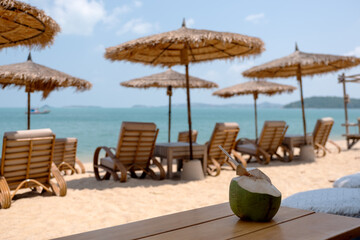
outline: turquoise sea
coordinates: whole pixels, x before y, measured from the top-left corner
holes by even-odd
[[[168,107],[139,108],[51,108],[51,112],[47,114],[31,115],[31,129],[47,128],[51,128],[57,137],[74,137],[78,138],[78,156],[84,162],[88,162],[92,161],[92,155],[97,146],[116,146],[121,123],[123,121],[133,121],[154,122],[160,129],[157,142],[167,142],[168,116]],[[199,131],[198,140],[199,143],[204,143],[209,140],[212,131],[216,122],[237,122],[240,127],[240,132],[238,137],[254,138],[254,110],[251,108],[192,107],[192,118],[193,128]],[[285,120],[289,126],[287,134],[300,134],[303,132],[301,115],[301,109],[261,108],[258,111],[258,118],[259,134],[265,120]],[[323,117],[332,117],[335,121],[331,136],[332,139],[342,139],[341,135],[346,131],[341,125],[344,121],[344,109],[306,109],[307,124],[308,132],[313,130],[316,120]],[[27,125],[26,119],[25,109],[21,108],[0,108],[0,133],[2,137],[5,131],[13,131],[26,129]],[[187,130],[187,117],[186,108],[178,107],[172,108],[172,130],[171,140],[176,142],[178,132]],[[360,109],[349,109],[349,122],[355,122],[360,115]]]

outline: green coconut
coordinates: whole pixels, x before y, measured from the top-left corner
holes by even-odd
[[[262,222],[269,221],[276,215],[281,203],[281,192],[272,184],[270,178],[258,169],[253,169],[248,171],[244,175],[236,177],[231,180],[229,194],[229,198],[230,206],[235,215],[237,215],[240,219],[245,220]]]

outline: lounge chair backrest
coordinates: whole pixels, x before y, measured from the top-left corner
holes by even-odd
[[[288,127],[285,121],[265,121],[263,127],[260,137],[258,141],[258,146],[260,147],[267,152],[271,154],[277,153],[276,152],[278,148],[281,144],[285,135],[286,131]]]
[[[154,123],[135,122],[123,122],[121,126],[118,143],[116,150],[116,158],[120,160],[120,162],[126,166],[130,165],[134,165],[146,166],[151,158],[153,154],[154,149],[158,131]]]
[[[230,154],[232,149],[234,149],[237,135],[240,129],[238,124],[234,122],[228,122],[224,123],[216,123],[211,137],[209,142],[208,143],[208,159],[209,159],[213,158],[217,160],[222,160],[228,157],[226,157],[226,156],[218,146],[220,145]]]
[[[326,143],[330,134],[334,121],[332,118],[328,117],[326,118],[318,119],[315,126],[313,133],[312,132],[313,138],[313,144],[317,143],[318,144],[322,146],[325,146]]]
[[[360,135],[360,117],[358,118],[357,119],[358,123],[358,127],[359,133]]]
[[[179,132],[178,137],[178,142],[189,142],[189,131],[181,131],[183,132]],[[194,130],[192,130],[191,135],[192,142],[196,142],[198,133],[198,131]]]
[[[1,163],[0,175],[5,177],[10,189],[13,190],[23,181],[27,179],[32,179],[44,184],[48,183],[50,180],[51,165],[52,165],[55,136],[50,129],[39,129],[37,130],[28,130],[9,132],[5,132],[3,139],[3,145]],[[29,183],[22,185],[22,188],[26,188],[32,186],[33,183]]]
[[[58,168],[60,164],[64,162],[65,163],[69,164],[70,166],[74,168],[76,159],[77,143],[77,138],[56,138],[55,141],[54,152],[53,161]],[[66,165],[62,165],[62,170],[71,170]]]

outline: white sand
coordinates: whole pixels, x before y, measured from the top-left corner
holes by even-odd
[[[1,239],[46,239],[74,234],[140,220],[228,201],[228,189],[230,181],[235,176],[235,172],[228,169],[223,170],[219,177],[208,177],[204,180],[191,182],[170,180],[157,181],[150,179],[129,179],[127,183],[114,182],[112,179],[108,181],[96,181],[92,169],[92,163],[86,163],[86,174],[66,176],[68,191],[66,197],[59,197],[28,192],[16,196],[9,209],[0,209],[0,217],[1,221],[0,228]],[[282,193],[283,199],[297,192],[315,189],[332,187],[332,181],[345,175],[360,172],[360,143],[351,150],[346,150],[345,141],[338,141],[344,151],[340,154],[332,153],[323,158],[318,158],[313,162],[306,162],[295,160],[289,163],[274,161],[265,166],[250,162],[249,167],[258,167],[270,177],[273,183]]]

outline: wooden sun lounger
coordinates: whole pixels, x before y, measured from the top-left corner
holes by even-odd
[[[189,142],[189,131],[181,131],[183,132],[179,132],[178,137],[178,142]],[[194,130],[192,130],[191,135],[192,139],[191,137],[193,143],[195,143],[197,139],[198,131]]]
[[[160,163],[153,157],[153,153],[157,136],[159,131],[154,123],[132,122],[123,122],[121,126],[117,148],[116,149],[103,146],[98,147],[95,151],[93,164],[95,176],[97,180],[108,180],[112,175],[114,180],[120,180],[120,182],[125,182],[127,178],[127,172],[129,171],[132,177],[136,178],[137,176],[135,172],[139,170],[143,172],[140,178],[144,178],[147,175],[155,179],[165,179],[165,171]],[[155,172],[150,168],[151,162],[157,166],[160,172],[159,176],[156,176]],[[99,154],[102,149],[106,152],[106,156],[99,159]],[[99,169],[105,170],[105,176],[100,176]],[[121,172],[119,177],[116,172]]]
[[[225,164],[229,165],[234,171],[236,168],[235,164],[231,162],[227,156],[224,153],[218,146],[221,145],[229,154],[233,154],[234,152],[235,143],[237,135],[240,129],[237,123],[233,122],[229,122],[227,123],[216,123],[210,140],[206,143],[207,147],[207,157],[208,161],[207,166],[207,171],[209,175],[214,176],[218,176],[221,170],[221,166]],[[237,156],[240,160],[246,167],[246,162],[242,160],[242,156]]]
[[[77,158],[76,154],[77,148],[77,138],[56,138],[55,140],[54,153],[53,161],[58,168],[59,170],[65,173],[69,170],[71,171],[71,174],[76,173],[85,173],[85,168],[81,161]],[[76,168],[75,165],[76,164],[78,165],[80,169]]]
[[[3,140],[3,146],[1,162],[0,177],[0,202],[1,208],[9,208],[11,204],[11,201],[17,192],[23,188],[27,188],[36,189],[37,187],[41,187],[43,191],[51,192],[58,196],[65,196],[67,191],[66,183],[58,169],[53,162],[53,155],[55,136],[50,129],[40,129],[36,130],[29,130],[10,132],[5,132]],[[55,177],[57,184],[51,181],[51,175]]]
[[[313,139],[313,143],[314,149],[318,157],[324,157],[326,154],[326,152],[332,152],[327,148],[325,147],[326,143],[330,143],[336,147],[340,154],[341,150],[340,146],[336,144],[336,143],[329,139],[329,137],[334,121],[332,118],[328,117],[326,118],[318,119],[314,128],[314,130],[312,134]]]
[[[281,160],[284,161],[291,161],[293,157],[292,151],[290,151],[287,147],[282,145],[283,140],[288,127],[285,121],[265,121],[260,137],[257,141],[250,141],[252,140],[242,138],[237,141],[235,150],[243,155],[249,155],[248,163],[253,155],[259,163],[264,164],[268,164],[274,154]],[[277,152],[280,146],[283,150],[284,156],[280,156]]]

